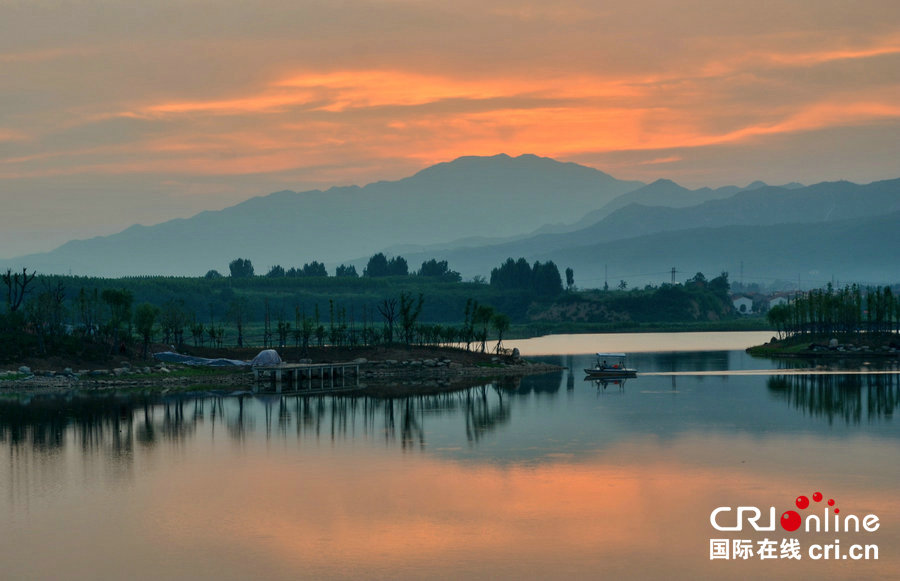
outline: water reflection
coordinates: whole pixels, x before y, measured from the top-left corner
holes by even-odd
[[[116,396],[82,397],[72,395],[63,397],[39,397],[27,398],[21,401],[13,399],[0,402],[0,441],[8,441],[13,448],[26,445],[40,451],[50,451],[63,447],[70,429],[76,436],[76,440],[84,452],[107,451],[115,456],[127,456],[132,452],[134,444],[134,423],[132,411],[138,402],[131,398],[121,398]]]
[[[578,359],[566,361],[574,368],[541,376],[505,379],[441,394],[395,397],[313,396],[260,394],[94,395],[38,396],[0,401],[0,440],[14,450],[29,448],[40,454],[76,447],[85,455],[105,454],[129,465],[136,446],[152,448],[166,442],[181,443],[197,438],[225,437],[239,444],[264,435],[265,440],[354,441],[379,442],[406,451],[423,450],[430,446],[454,447],[464,442],[472,449],[502,435],[504,444],[551,435],[560,442],[571,440],[574,452],[587,453],[602,445],[644,431],[670,435],[697,428],[754,432],[828,429],[832,424],[853,425],[863,422],[889,421],[900,404],[900,375],[863,375],[689,376],[656,375],[622,380],[583,380]],[[708,355],[694,361],[705,366],[723,365],[727,358]],[[664,356],[653,361],[653,368],[671,366]],[[603,403],[595,396],[603,394],[617,395]],[[806,420],[792,419],[788,410],[801,414]],[[518,453],[527,455],[530,448],[523,447]]]
[[[7,442],[12,449],[27,447],[39,452],[51,452],[77,441],[85,455],[104,451],[127,459],[132,455],[135,444],[150,448],[163,442],[183,442],[194,437],[201,426],[208,426],[214,438],[217,426],[224,426],[227,437],[240,443],[255,433],[258,419],[264,423],[266,438],[304,437],[338,439],[353,439],[357,434],[371,438],[380,433],[387,444],[399,443],[402,449],[424,448],[426,444],[425,418],[452,417],[463,424],[467,440],[473,444],[511,420],[511,409],[505,402],[506,394],[527,394],[534,388],[519,379],[505,380],[441,394],[386,398],[337,396],[257,395],[244,394],[234,395],[187,394],[167,397],[150,396],[69,394],[64,396],[40,396],[0,400],[0,442]],[[537,388],[558,391],[560,381],[556,380]]]
[[[859,424],[863,419],[870,421],[891,417],[900,404],[900,381],[895,373],[885,375],[794,375],[770,377],[767,382],[768,389],[777,398],[786,402],[792,407],[814,417],[825,417],[830,424],[836,420],[842,420],[846,423]]]
[[[587,377],[582,381],[589,382],[597,388],[598,393],[604,393],[609,389],[610,392],[624,392],[626,380],[625,378],[617,379],[613,379],[593,378]]]

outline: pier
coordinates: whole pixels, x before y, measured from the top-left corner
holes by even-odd
[[[282,364],[267,366],[258,366],[253,368],[256,392],[266,388],[274,389],[275,393],[281,393],[285,390],[301,393],[318,393],[360,389],[359,376],[359,363],[349,362],[343,363],[309,364]],[[351,375],[349,383],[347,377]]]

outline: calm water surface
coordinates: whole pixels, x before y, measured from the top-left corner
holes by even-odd
[[[900,378],[892,368],[857,361],[838,374],[811,374],[801,367],[752,358],[737,349],[680,351],[686,336],[654,337],[655,351],[590,342],[544,357],[568,368],[552,375],[500,381],[444,395],[389,399],[336,397],[181,395],[167,397],[130,395],[0,398],[0,562],[8,579],[183,579],[660,578],[897,578],[900,573],[900,431],[893,416],[900,405]],[[878,514],[881,526],[875,533],[717,531],[709,524],[712,509],[730,506],[776,507],[779,514],[794,507],[794,498],[819,491],[826,496],[803,516],[834,498],[843,515]],[[759,543],[797,538],[802,559],[710,559],[710,539]],[[586,382],[582,370],[593,362],[585,353],[596,350],[640,351],[630,361],[642,374],[619,385]],[[838,542],[842,551],[854,544],[878,546],[878,560],[810,559],[809,546]]]

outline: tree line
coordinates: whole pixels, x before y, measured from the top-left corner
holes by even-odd
[[[461,274],[450,269],[447,260],[439,261],[435,259],[424,261],[418,271],[411,273],[406,259],[401,256],[388,258],[384,253],[375,253],[368,261],[361,276],[370,278],[413,275],[417,276],[437,278],[447,281],[458,282],[462,280]],[[325,264],[314,260],[299,267],[292,267],[286,270],[283,266],[277,264],[270,267],[264,276],[270,278],[329,277]],[[254,267],[250,259],[238,258],[229,263],[229,273],[232,278],[248,278],[256,276]],[[340,264],[336,267],[334,276],[338,278],[359,278],[355,265]],[[222,274],[215,270],[211,270],[206,273],[205,278],[221,278]]]
[[[823,289],[815,289],[797,297],[789,303],[775,306],[769,309],[766,317],[776,330],[780,339],[806,335],[841,336],[857,335],[861,333],[895,333],[900,331],[900,297],[895,297],[889,286],[862,289],[859,285],[849,285],[837,290],[830,283]]]
[[[226,309],[218,312],[211,307],[207,313],[190,310],[181,298],[170,298],[160,303],[136,302],[134,292],[126,288],[90,288],[82,286],[75,293],[66,283],[77,279],[61,277],[37,277],[26,269],[19,273],[6,272],[2,279],[7,291],[6,311],[0,315],[0,356],[9,362],[29,356],[68,355],[88,356],[97,359],[114,355],[140,352],[146,359],[151,341],[159,338],[168,345],[185,345],[223,347],[227,343],[243,348],[251,325],[263,337],[254,343],[265,348],[292,344],[306,349],[310,346],[370,346],[402,343],[408,345],[465,345],[466,350],[477,344],[485,352],[491,329],[496,331],[498,352],[511,321],[509,316],[472,298],[466,299],[461,326],[421,322],[426,295],[403,290],[395,297],[384,298],[362,306],[346,305],[332,298],[327,299],[327,309],[316,302],[312,308],[295,304],[290,315],[283,303],[265,297],[261,325],[247,295],[233,293]]]

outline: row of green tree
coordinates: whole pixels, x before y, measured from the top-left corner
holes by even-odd
[[[250,327],[257,333],[250,342],[265,347],[295,345],[307,349],[313,342],[320,346],[351,346],[402,343],[408,344],[464,345],[468,349],[477,342],[485,351],[490,329],[497,332],[497,350],[512,321],[509,316],[472,298],[466,299],[460,326],[421,322],[426,296],[402,290],[397,298],[390,297],[357,307],[353,304],[344,305],[329,297],[327,313],[323,313],[317,301],[310,309],[295,303],[290,316],[284,302],[264,298],[261,324],[247,294],[233,294],[226,309],[217,313],[212,307],[205,313],[189,309],[181,298],[170,298],[161,302],[136,302],[134,292],[127,288],[81,288],[75,293],[71,292],[63,277],[38,277],[24,269],[20,274],[9,271],[2,278],[8,289],[6,311],[0,315],[0,352],[3,360],[12,361],[31,356],[62,354],[99,357],[141,349],[143,356],[147,356],[150,342],[160,338],[167,344],[182,345],[191,340],[195,346],[244,346]]]
[[[516,260],[510,258],[497,268],[492,269],[490,277],[490,285],[502,290],[522,290],[529,291],[537,296],[548,297],[559,295],[563,290],[561,277],[558,268],[553,261],[542,263],[538,261],[531,265],[523,258]],[[571,290],[574,286],[574,274],[571,268],[566,270],[567,286]]]
[[[618,326],[651,323],[668,323],[717,321],[737,317],[730,296],[728,274],[724,272],[710,280],[699,272],[681,284],[648,285],[642,288],[627,289],[627,285],[620,284],[618,290],[570,292],[560,295],[553,303],[557,311],[575,319],[590,323],[614,324]]]
[[[487,343],[490,330],[501,337],[511,324],[578,322],[621,325],[637,323],[717,320],[734,315],[728,293],[727,273],[708,281],[700,272],[684,284],[631,290],[575,292],[570,268],[565,277],[570,292],[563,292],[558,270],[553,263],[533,263],[509,259],[494,271],[490,284],[457,281],[444,276],[322,277],[130,277],[111,279],[66,276],[40,276],[24,271],[3,275],[7,293],[6,312],[0,315],[0,356],[12,361],[31,354],[101,352],[110,354],[120,350],[162,339],[166,344],[227,345],[270,345],[296,344],[369,345],[394,342],[456,344]],[[445,261],[424,262],[425,272],[448,273]],[[414,312],[414,324],[407,324]]]
[[[772,307],[767,314],[768,321],[774,326],[780,339],[803,335],[847,336],[862,333],[893,333],[900,330],[900,297],[895,297],[889,286],[862,289],[859,285],[849,285],[837,290],[829,283],[824,289],[815,289],[797,297],[789,303]]]
[[[369,277],[410,276],[409,266],[405,258],[398,256],[389,259],[382,253],[377,253],[369,259],[362,276]],[[329,276],[324,263],[313,261],[298,268],[294,267],[287,269],[280,265],[271,266],[265,275],[270,278],[325,277]],[[439,261],[431,259],[423,262],[419,270],[413,273],[417,276],[439,278],[444,280],[457,282],[461,281],[461,274],[450,269],[447,260]],[[229,263],[229,273],[232,278],[249,278],[255,276],[255,269],[250,259],[238,258]],[[339,278],[344,277],[355,278],[359,276],[355,266],[342,264],[336,267],[334,276]],[[206,278],[221,278],[222,274],[215,270],[211,270],[206,273]]]

